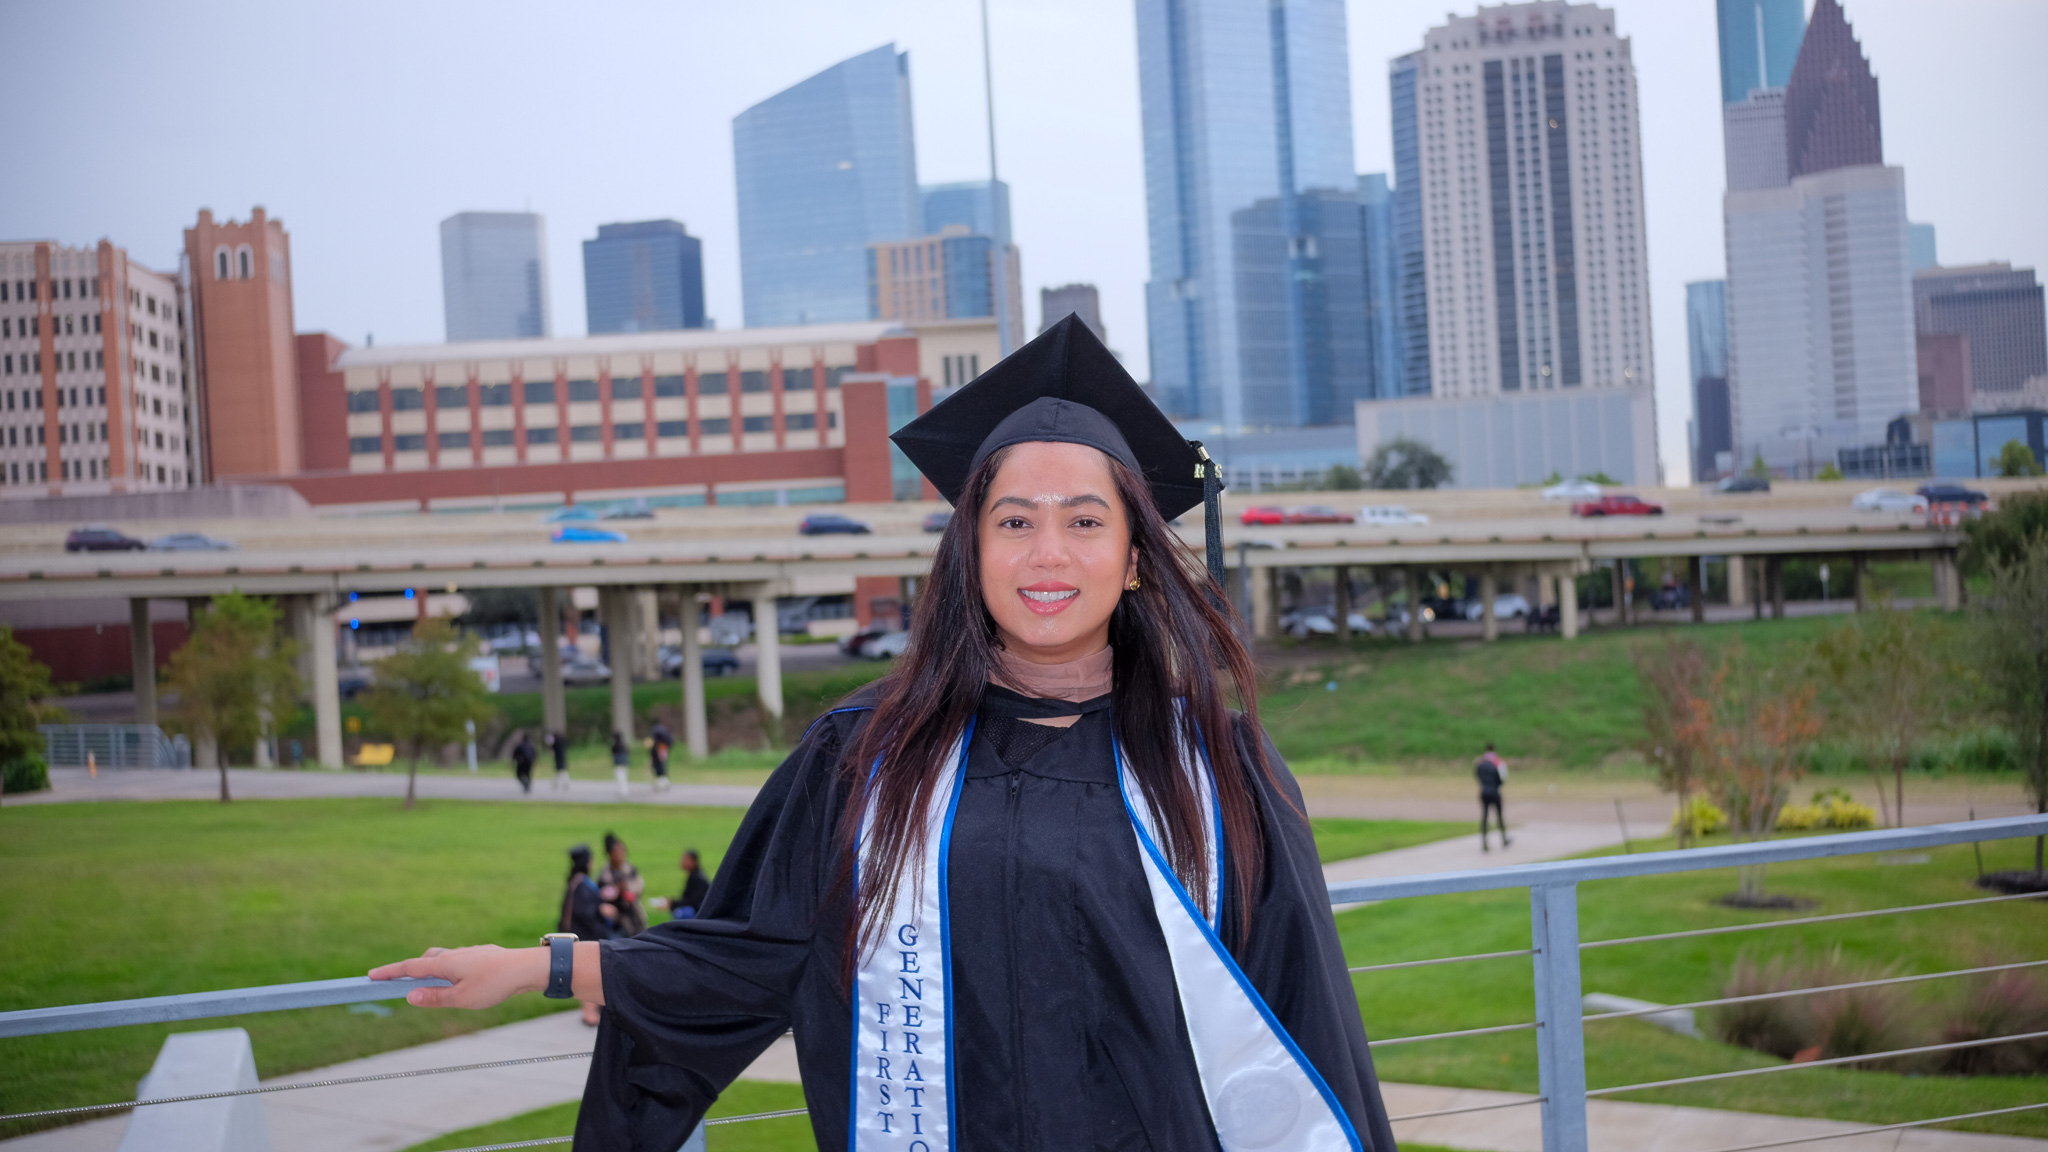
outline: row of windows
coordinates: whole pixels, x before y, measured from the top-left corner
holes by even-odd
[[[99,282],[97,277],[58,278],[52,281],[52,299],[97,298],[99,291]],[[38,296],[37,281],[30,279],[17,279],[11,282],[12,293],[10,298],[8,281],[0,280],[0,302],[16,301],[21,302],[36,300]]]
[[[250,245],[244,244],[231,255],[230,250],[224,246],[217,249],[215,259],[216,280],[226,280],[234,278],[249,279],[253,277],[253,254]]]
[[[602,399],[599,380],[582,378],[567,380],[565,392],[568,402],[596,402]],[[554,403],[557,397],[556,380],[532,380],[523,382],[522,395],[527,404]],[[393,411],[424,410],[424,390],[418,386],[391,388]],[[510,406],[512,395],[511,383],[478,385],[478,400],[481,407]],[[438,408],[460,408],[468,406],[468,385],[437,385],[434,397]],[[615,377],[611,382],[612,400],[643,399],[643,380],[638,377]],[[656,398],[679,398],[687,395],[684,375],[664,375],[653,378]],[[378,412],[381,404],[377,391],[364,389],[349,392],[347,409],[353,413]],[[728,394],[729,380],[726,372],[700,373],[697,388],[700,396]],[[807,391],[813,389],[813,368],[786,368],[783,373],[784,391]],[[768,392],[768,372],[746,371],[739,373],[742,393]],[[827,386],[836,388],[850,368],[838,367],[827,369]]]
[[[104,404],[106,400],[106,390],[104,386],[95,387],[87,386],[82,391],[77,387],[55,389],[58,407],[76,407],[82,404]],[[0,404],[8,411],[16,410],[18,396],[20,410],[42,409],[44,405],[42,392],[39,388],[19,391],[9,390],[0,393]]]
[[[472,432],[442,432],[435,435],[439,450],[469,450],[472,445]],[[382,436],[357,436],[349,439],[350,454],[381,454],[384,442]],[[480,433],[482,447],[505,447],[515,445],[515,431],[510,429],[492,429]],[[425,451],[426,434],[400,434],[391,437],[394,452]],[[656,422],[656,435],[661,438],[686,438],[689,434],[689,420],[670,420]],[[731,435],[732,423],[729,418],[709,418],[698,421],[700,436]],[[637,441],[645,437],[646,425],[639,421],[613,425],[614,440]],[[571,426],[569,440],[577,444],[602,441],[602,425]],[[559,429],[552,427],[527,429],[528,445],[550,445],[559,443]],[[749,433],[773,432],[772,416],[749,416],[742,419],[742,431]],[[786,430],[816,430],[815,414],[805,413],[785,416]],[[837,428],[837,414],[828,414],[828,427]]]
[[[53,352],[53,361],[57,371],[90,371],[104,368],[104,350],[83,352]],[[42,359],[39,353],[23,353],[18,357],[20,370],[24,374],[41,373]],[[9,354],[0,355],[0,374],[10,375],[15,374],[17,356]]]

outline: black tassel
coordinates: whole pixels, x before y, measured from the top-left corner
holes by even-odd
[[[1219,595],[1226,590],[1224,554],[1221,536],[1220,497],[1224,487],[1219,468],[1199,441],[1190,441],[1201,461],[1196,469],[1203,481],[1204,495],[1204,515],[1206,546],[1206,563]]]

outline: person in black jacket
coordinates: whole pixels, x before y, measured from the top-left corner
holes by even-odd
[[[1510,844],[1503,814],[1501,788],[1507,776],[1507,767],[1496,751],[1493,742],[1488,742],[1482,755],[1475,763],[1474,772],[1480,791],[1482,851],[1490,851],[1487,841],[1489,812],[1499,830],[1501,843],[1504,850]]]
[[[567,879],[556,931],[574,933],[581,941],[602,941],[611,938],[616,908],[601,899],[599,887],[591,874],[592,853],[588,845],[580,844],[568,850],[571,866]],[[587,1025],[596,1026],[601,1020],[601,1005],[591,1001],[582,1001],[582,1017]]]
[[[529,734],[522,732],[511,753],[515,774],[523,793],[531,794],[533,766],[537,757],[537,752]]]
[[[555,774],[553,786],[556,791],[567,791],[569,778],[567,759],[568,747],[566,734],[558,732],[546,732],[544,738],[551,752]]]
[[[660,896],[649,902],[654,906],[668,911],[674,920],[693,919],[702,907],[710,888],[710,878],[703,873],[698,849],[686,848],[679,859],[679,866],[684,875],[684,883],[680,894],[672,900]]]

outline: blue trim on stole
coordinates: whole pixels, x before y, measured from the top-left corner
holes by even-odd
[[[1250,982],[1191,899],[1139,819],[1128,791],[1124,786],[1124,754],[1113,730],[1111,736],[1118,774],[1119,790],[1140,842],[1160,871],[1192,920],[1197,924],[1205,940],[1272,1031],[1316,1088],[1341,1127],[1354,1151],[1364,1152],[1364,1147],[1350,1119],[1320,1073],[1301,1051],[1285,1028],[1273,1014],[1261,995]],[[1214,777],[1211,769],[1211,785],[1214,790]],[[1219,823],[1218,842],[1220,846],[1221,829]],[[1205,751],[1204,766],[1208,768]]]

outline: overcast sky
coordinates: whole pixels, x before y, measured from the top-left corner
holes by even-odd
[[[560,4],[366,0],[317,6],[211,0],[141,4],[0,2],[0,36],[14,111],[1,126],[0,239],[112,240],[143,261],[169,269],[199,207],[239,219],[260,203],[292,232],[297,326],[360,342],[438,342],[443,336],[437,221],[461,209],[533,209],[547,216],[554,332],[583,333],[580,244],[602,222],[673,216],[705,239],[707,308],[723,327],[741,324],[730,122],[740,110],[841,59],[889,41],[910,52],[921,181],[976,179],[987,172],[976,0],[773,0]],[[1133,10],[1127,0],[991,0],[1001,174],[1010,182],[1032,325],[1040,286],[1085,280],[1101,286],[1111,343],[1146,378],[1143,292],[1147,270]],[[2048,72],[2038,62],[2048,23],[2045,0],[1847,0],[1847,12],[1881,81],[1886,160],[1906,167],[1911,218],[1936,224],[1944,264],[2000,259],[2028,267],[2048,263]],[[1619,30],[1632,38],[1641,91],[1661,444],[1669,476],[1686,475],[1684,282],[1722,275],[1721,154],[1713,0],[1620,0]],[[1391,167],[1385,65],[1445,17],[1444,0],[1351,0],[1349,26],[1357,167],[1367,172]]]

